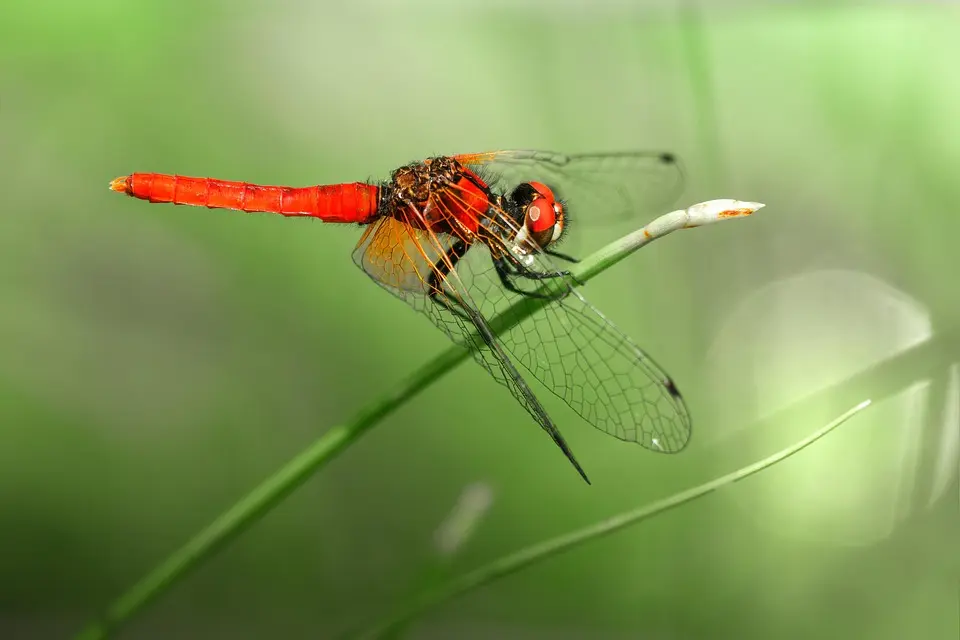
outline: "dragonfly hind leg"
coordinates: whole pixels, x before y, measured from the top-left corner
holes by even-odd
[[[469,247],[464,241],[460,240],[455,243],[434,266],[427,283],[429,288],[428,296],[431,301],[441,306],[465,320],[470,321],[470,316],[459,307],[459,303],[443,289],[443,284],[449,274],[454,270],[457,263],[464,255]]]

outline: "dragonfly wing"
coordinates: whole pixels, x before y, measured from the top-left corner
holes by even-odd
[[[652,358],[590,303],[561,272],[551,257],[538,250],[522,253],[505,241],[494,246],[497,254],[513,254],[516,264],[523,264],[526,274],[556,274],[547,281],[528,277],[519,271],[507,277],[514,289],[527,293],[539,293],[545,283],[560,295],[499,337],[510,356],[587,421],[604,432],[622,440],[638,443],[650,450],[667,453],[678,452],[685,447],[691,437],[691,420],[684,400],[672,379]],[[490,318],[505,311],[518,297],[505,290],[496,271],[468,256],[457,265],[460,277],[469,281],[471,290],[481,302],[485,315]],[[504,212],[493,211],[488,224],[506,238],[515,237],[517,224]]]
[[[638,443],[650,450],[667,453],[679,452],[687,445],[691,435],[691,420],[683,398],[672,379],[655,361],[588,302],[580,292],[572,287],[563,299],[550,304],[502,337],[504,344],[521,364],[587,421],[608,434],[622,440]]]
[[[566,202],[568,211],[572,208],[573,215],[584,211],[584,220],[589,224],[618,222],[660,211],[674,203],[683,191],[685,178],[682,164],[674,154],[661,151],[629,151],[605,153],[568,154],[539,150],[504,150],[455,156],[461,162],[476,171],[496,189],[508,192],[521,183],[535,181],[546,183]]]
[[[403,221],[384,217],[367,230],[354,251],[354,260],[372,279],[428,318],[455,343],[473,350],[474,359],[498,382],[509,388],[512,394],[549,435],[585,480],[589,480],[563,437],[512,361],[500,340],[490,329],[483,314],[473,300],[468,287],[461,278],[459,271],[447,255],[459,241],[451,236],[420,229]],[[438,285],[441,293],[439,299],[431,298],[429,294]],[[466,253],[471,254],[482,247],[475,247]]]
[[[425,296],[430,292],[431,274],[446,263],[446,256],[456,240],[450,235],[429,233],[390,217],[381,217],[377,222],[368,227],[360,239],[353,255],[355,263],[377,283],[392,293],[401,297],[417,294]]]

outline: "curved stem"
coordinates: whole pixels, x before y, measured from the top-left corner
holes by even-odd
[[[470,356],[470,352],[458,346],[452,346],[433,359],[399,385],[369,405],[349,422],[331,429],[171,555],[111,604],[99,620],[91,624],[77,636],[78,640],[91,640],[104,638],[128,621],[178,581],[253,524],[337,455],[367,432],[370,428]],[[584,282],[604,271],[646,244],[675,230],[703,225],[747,215],[761,208],[763,204],[728,200],[713,200],[661,216],[645,227],[601,249],[576,265],[571,271],[577,281]],[[490,328],[496,334],[502,334],[547,304],[548,300],[522,298],[490,321]]]
[[[829,424],[806,438],[756,463],[670,497],[618,515],[586,527],[539,543],[493,561],[407,603],[399,612],[355,637],[365,639],[381,637],[400,625],[406,624],[425,611],[474,589],[516,572],[530,565],[550,558],[574,547],[612,533],[692,501],[768,468],[794,455],[829,433],[868,406],[871,401],[867,400],[849,410]]]

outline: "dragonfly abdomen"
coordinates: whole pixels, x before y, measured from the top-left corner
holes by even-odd
[[[315,217],[327,222],[362,223],[371,221],[377,214],[379,188],[375,185],[357,182],[333,185],[318,185],[307,187],[293,187],[258,185],[251,183],[153,173],[135,173],[116,179],[110,185],[111,189],[153,203],[167,203],[254,212],[274,213],[287,216],[304,216]]]

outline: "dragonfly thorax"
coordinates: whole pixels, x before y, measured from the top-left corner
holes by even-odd
[[[391,175],[391,180],[381,186],[380,215],[395,218],[413,227],[435,233],[445,233],[471,244],[475,240],[481,221],[490,209],[490,194],[484,182],[473,172],[451,157],[440,156],[407,165],[396,170]]]

